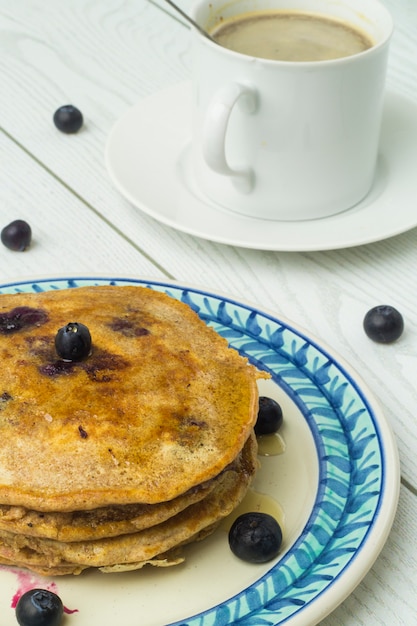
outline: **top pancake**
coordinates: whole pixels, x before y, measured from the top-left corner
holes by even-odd
[[[0,295],[0,352],[2,363],[0,399],[0,503],[27,507],[41,511],[70,511],[134,503],[153,504],[170,500],[217,475],[238,455],[249,435],[256,419],[258,395],[256,383],[259,373],[213,330],[206,326],[189,306],[166,295],[147,288],[124,286],[96,286],[27,294]],[[80,322],[89,327],[93,343],[92,355],[80,363],[65,363],[57,356],[54,343],[57,330],[70,322]]]

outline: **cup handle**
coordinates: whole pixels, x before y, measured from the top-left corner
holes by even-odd
[[[230,116],[234,106],[238,103],[240,108],[246,113],[251,114],[257,110],[258,102],[256,91],[251,87],[237,83],[233,83],[220,89],[211,100],[204,121],[202,131],[202,151],[205,162],[214,172],[231,177],[233,183],[238,190],[243,193],[251,193],[255,183],[255,176],[252,168],[231,168],[227,161],[225,148],[227,131]]]

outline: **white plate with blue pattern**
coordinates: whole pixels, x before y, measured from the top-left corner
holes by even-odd
[[[272,562],[262,565],[244,563],[233,556],[228,546],[226,527],[222,527],[201,543],[187,547],[185,565],[164,569],[147,567],[140,571],[115,574],[88,572],[76,577],[44,578],[13,568],[0,568],[0,615],[11,615],[18,595],[32,587],[50,588],[60,595],[68,613],[65,624],[69,626],[113,626],[118,623],[124,626],[279,626],[313,626],[339,605],[352,591],[371,567],[382,548],[391,528],[397,506],[399,489],[399,466],[397,450],[391,428],[366,386],[349,366],[329,348],[289,322],[247,304],[202,290],[168,282],[125,278],[79,277],[16,282],[0,285],[0,293],[35,292],[100,284],[136,284],[167,293],[191,306],[203,320],[228,340],[230,345],[259,367],[271,372],[271,381],[261,381],[261,394],[272,396],[280,402],[284,411],[284,424],[280,433],[285,445],[284,453],[260,458],[261,464],[253,489],[254,494],[261,494],[281,511],[284,539],[280,555]]]

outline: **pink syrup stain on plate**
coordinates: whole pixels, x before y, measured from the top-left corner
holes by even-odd
[[[3,566],[0,566],[0,570],[11,572],[17,576],[18,588],[11,601],[11,608],[15,608],[21,596],[28,591],[35,589],[45,589],[59,595],[57,586],[55,582],[46,583],[35,577],[29,572],[18,570]],[[71,614],[78,612],[78,609],[70,609],[64,606],[64,613]]]

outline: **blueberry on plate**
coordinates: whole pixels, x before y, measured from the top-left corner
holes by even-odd
[[[254,429],[256,436],[271,434],[277,432],[283,423],[283,415],[281,407],[278,402],[271,398],[263,396],[259,396],[259,407],[257,420]]]
[[[69,361],[80,361],[87,357],[90,353],[92,344],[91,335],[88,327],[81,323],[74,322],[68,324],[60,329],[58,331],[55,338],[55,348],[58,355],[63,359]]]
[[[33,589],[21,595],[16,607],[16,617],[17,621],[20,626],[60,626],[63,614],[63,604],[58,595],[50,591],[42,589]]]
[[[18,251],[23,251],[27,249],[31,243],[32,233],[30,225],[24,220],[19,219],[13,221],[1,230],[1,240],[4,245],[11,250]]]
[[[67,134],[72,134],[79,131],[83,124],[83,116],[80,110],[76,107],[72,105],[63,105],[56,110],[53,117],[54,124],[58,130]]]
[[[282,530],[275,518],[268,514],[259,512],[251,512],[242,514],[235,520],[230,529],[229,534],[229,546],[233,553],[239,558],[245,561],[253,563],[264,563],[274,558],[278,555],[282,542]]]
[[[384,343],[392,343],[400,337],[404,329],[404,323],[403,318],[397,309],[389,305],[378,305],[368,311],[364,318],[363,325],[366,335],[375,342]]]

